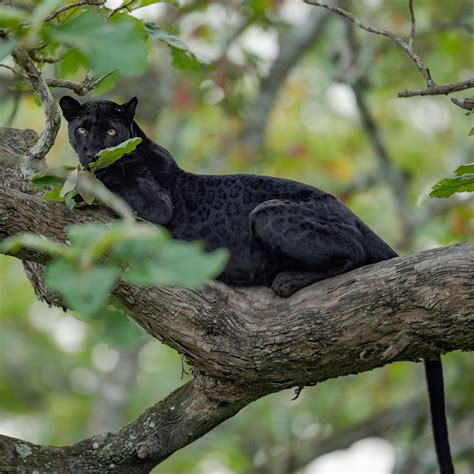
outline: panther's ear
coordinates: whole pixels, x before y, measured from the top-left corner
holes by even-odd
[[[138,98],[134,97],[127,102],[120,106],[121,109],[123,114],[130,120],[132,120],[135,114],[136,107],[138,103]]]
[[[64,96],[60,99],[59,104],[62,110],[63,115],[67,121],[70,121],[79,115],[82,107],[80,103],[72,97],[68,96]]]

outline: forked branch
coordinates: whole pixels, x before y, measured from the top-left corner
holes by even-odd
[[[371,33],[387,37],[402,48],[416,65],[417,68],[423,77],[427,86],[426,89],[414,90],[406,90],[398,93],[398,97],[407,97],[429,95],[445,95],[474,87],[474,78],[459,82],[438,85],[433,80],[429,69],[424,63],[420,56],[416,52],[413,47],[416,33],[416,22],[413,3],[413,0],[409,0],[409,6],[411,22],[410,35],[408,42],[399,36],[388,30],[374,26],[363,21],[351,13],[335,5],[329,4],[324,1],[316,0],[303,0],[307,4],[321,7],[333,12],[345,18],[356,25],[360,28]],[[461,104],[457,101],[453,100],[454,104],[466,109],[471,105],[471,102]]]

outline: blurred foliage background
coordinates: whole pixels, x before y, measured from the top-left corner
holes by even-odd
[[[164,41],[147,40],[149,65],[139,74],[114,75],[88,96],[123,102],[136,95],[139,100],[137,119],[148,135],[171,151],[182,168],[198,173],[257,173],[294,179],[319,187],[338,196],[401,254],[474,239],[474,201],[464,194],[443,201],[428,197],[432,185],[472,158],[472,119],[443,96],[398,99],[396,91],[424,86],[420,75],[406,54],[389,40],[350,27],[337,16],[295,0],[266,0],[230,1],[193,0],[157,3],[137,1],[135,15],[162,28],[159,34],[175,34],[193,52],[183,56]],[[337,450],[353,449],[338,453],[336,472],[425,473],[436,472],[422,364],[397,363],[368,373],[329,381],[317,387],[304,389],[295,401],[291,391],[274,394],[256,402],[195,443],[177,452],[154,471],[165,473],[329,473],[332,458],[325,456]],[[93,326],[37,301],[19,260],[0,256],[0,432],[46,444],[72,444],[91,434],[117,429],[184,382],[189,376],[178,354],[150,338],[135,344],[123,337],[119,346],[109,344]],[[473,1],[441,2],[429,0],[415,3],[418,27],[415,46],[437,82],[455,82],[473,76]],[[458,474],[474,473],[474,375],[472,354],[452,353],[444,358],[449,424]],[[18,87],[10,70],[0,68],[0,125],[41,130],[45,119],[31,92]],[[410,25],[406,0],[341,2],[360,17],[407,37]],[[47,159],[48,165],[75,164],[65,123]],[[41,67],[50,76],[82,80],[85,69],[44,62]],[[72,92],[55,88],[55,98]],[[365,446],[357,442],[368,438],[373,441]],[[124,48],[123,57],[135,53]],[[113,41],[103,46],[113,51]],[[122,2],[108,2],[112,9]],[[27,11],[29,2],[19,3]]]

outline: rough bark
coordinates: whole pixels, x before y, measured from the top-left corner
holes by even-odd
[[[292,386],[315,383],[333,376],[359,372],[383,365],[394,360],[416,360],[424,356],[463,348],[467,350],[474,348],[474,280],[471,275],[474,262],[474,246],[466,244],[443,249],[436,249],[364,267],[308,287],[289,299],[278,298],[267,288],[238,289],[216,282],[199,291],[176,288],[141,288],[121,283],[113,290],[135,318],[150,334],[186,355],[192,366],[203,373],[221,379],[239,381],[243,386],[251,385],[253,392],[266,393]],[[0,239],[25,230],[62,240],[66,225],[93,219],[105,221],[108,215],[90,209],[70,212],[61,203],[49,203],[37,197],[6,188],[0,188]],[[44,257],[24,252],[22,259],[44,262]]]
[[[241,401],[231,404],[209,399],[197,388],[193,382],[189,382],[172,393],[164,400],[147,410],[139,417],[116,433],[107,433],[98,435],[71,446],[58,447],[42,446],[6,436],[0,435],[0,472],[60,472],[83,473],[93,472],[108,473],[146,473],[177,450],[205,434],[222,421],[234,415],[245,403]]]
[[[372,369],[394,361],[413,360],[458,349],[474,350],[474,245],[462,244],[443,249],[435,249],[365,267],[313,285],[286,299],[275,297],[268,288],[232,288],[216,281],[195,291],[178,288],[141,288],[120,283],[114,291],[128,309],[132,317],[152,335],[184,354],[193,368],[194,379],[115,434],[97,436],[73,446],[61,448],[43,447],[0,436],[0,471],[15,468],[62,470],[114,472],[146,472],[172,453],[201,436],[252,401],[266,394],[289,387],[311,385],[331,378]],[[94,209],[68,211],[62,203],[46,202],[40,197],[0,185],[0,240],[17,232],[30,231],[61,240],[65,239],[64,228],[73,223],[94,220],[104,222],[111,218],[108,213]],[[17,255],[24,260],[45,263],[44,256],[26,252]]]

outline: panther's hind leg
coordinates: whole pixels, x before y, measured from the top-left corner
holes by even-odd
[[[288,297],[300,289],[327,278],[338,275],[350,270],[352,268],[349,261],[346,261],[341,265],[328,270],[318,272],[304,271],[284,271],[277,274],[272,282],[271,287],[275,294],[281,297]]]
[[[330,221],[322,220],[316,205],[303,201],[294,201],[272,200],[258,205],[250,215],[251,232],[254,237],[273,257],[278,263],[280,271],[275,277],[271,286],[274,292],[280,296],[285,297],[310,284],[348,271],[363,265],[367,258],[362,244],[363,236],[353,223],[334,219]]]

